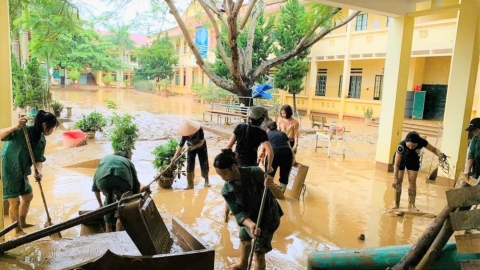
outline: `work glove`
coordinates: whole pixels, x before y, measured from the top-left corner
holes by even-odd
[[[443,153],[441,153],[439,157],[439,162],[443,162],[447,160],[448,156]]]

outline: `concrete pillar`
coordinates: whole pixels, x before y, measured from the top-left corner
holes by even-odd
[[[0,83],[0,107],[0,128],[8,127],[12,125],[13,110],[12,103],[12,92],[11,69],[11,57],[10,40],[9,17],[9,0],[0,0]],[[0,230],[3,230],[4,226],[4,213],[3,204],[2,202],[0,213]],[[0,198],[3,198],[3,185],[1,180],[0,183]],[[3,143],[0,142],[0,154]],[[0,241],[5,241],[5,237],[1,237]],[[1,164],[1,158],[0,160],[0,166]]]
[[[313,58],[312,56],[312,60],[310,63],[310,68],[308,82],[308,101],[307,114],[310,114],[313,106],[313,98],[315,95],[317,80],[317,63],[314,56]]]
[[[449,162],[456,176],[463,171],[467,147],[467,132],[464,131],[469,123],[471,115],[479,61],[479,50],[478,46],[480,34],[478,25],[480,4],[479,0],[461,1],[461,6],[457,18],[457,30],[449,77],[449,85],[447,95],[447,100],[444,117],[444,129],[441,150],[450,157]]]
[[[187,66],[186,69],[186,83],[185,90],[184,94],[186,95],[190,94],[191,90],[192,80],[192,72],[194,72],[191,66]]]
[[[410,62],[414,24],[414,17],[397,17],[391,19],[391,24],[389,28],[387,50],[386,54],[384,80],[380,118],[376,154],[376,160],[377,168],[383,168],[389,171],[393,170],[392,163],[393,156],[396,147],[401,140],[407,88]]]
[[[342,76],[342,82],[340,99],[339,113],[338,117],[340,121],[343,120],[345,108],[345,103],[348,93],[350,82],[351,60],[350,62],[351,33],[354,26],[352,19],[347,25],[346,39],[345,44],[345,50],[344,61]],[[349,10],[349,16],[355,12],[355,10]]]

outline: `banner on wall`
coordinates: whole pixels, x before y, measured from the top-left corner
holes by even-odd
[[[201,28],[197,28],[195,34],[195,43],[202,58],[207,58],[208,48],[208,29],[204,27],[199,27]]]

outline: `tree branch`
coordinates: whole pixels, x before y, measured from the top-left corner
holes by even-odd
[[[321,31],[310,40],[306,42],[301,46],[297,46],[290,51],[284,54],[271,59],[264,62],[257,68],[253,74],[253,80],[255,80],[271,68],[275,66],[283,63],[294,57],[307,49],[317,42],[329,33],[334,30],[339,28],[343,26],[349,22],[358,15],[362,11],[356,11],[340,22],[333,27],[324,29]]]
[[[258,0],[253,0],[252,3],[250,3],[249,7],[240,25],[239,31],[240,30],[241,32],[245,26],[255,5],[257,1]]]
[[[202,0],[197,1],[200,3],[211,21],[215,31],[215,36],[217,45],[217,49],[218,48],[223,61],[224,61],[227,66],[230,70],[231,64],[231,59],[228,58],[223,45],[221,41],[221,33],[215,19],[209,10],[207,4]]]
[[[225,89],[230,91],[234,91],[234,86],[226,80],[221,78],[214,73],[204,61],[201,56],[195,44],[194,43],[185,23],[182,19],[181,16],[172,1],[173,0],[165,0],[165,1],[169,7],[171,13],[174,17],[183,33],[185,40],[191,49],[196,58],[196,63],[215,84]]]
[[[253,13],[252,13],[248,31],[247,42],[245,53],[244,64],[246,72],[251,72],[252,66],[252,62],[253,46],[255,35],[255,28],[257,21],[258,18],[262,10],[263,11],[265,7],[265,2],[262,0],[260,0],[257,7]]]
[[[331,17],[337,14],[342,9],[337,7],[330,12],[329,16],[327,16],[322,20],[321,20],[304,36],[297,45],[297,47],[300,47],[304,45],[305,43],[315,32],[324,22],[330,19],[331,19]]]
[[[202,3],[204,4],[213,12],[216,14],[219,19],[223,24],[226,28],[227,27],[227,23],[226,19],[222,16],[222,12],[220,10],[219,11],[215,5],[214,7],[215,3],[214,4],[213,0],[210,0],[210,3],[208,3],[204,0],[198,0],[202,5]]]
[[[233,12],[238,14],[243,4],[243,0],[238,0],[234,5],[234,10]]]

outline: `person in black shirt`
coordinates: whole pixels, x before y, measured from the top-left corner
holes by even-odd
[[[429,144],[427,140],[421,138],[417,132],[413,131],[408,133],[404,140],[398,145],[394,158],[394,180],[392,186],[395,190],[395,205],[394,209],[398,209],[400,205],[400,200],[402,189],[403,178],[405,169],[407,170],[409,185],[408,191],[409,197],[409,209],[417,211],[419,210],[415,207],[416,191],[416,181],[420,167],[420,151],[424,147],[439,157],[439,159],[444,159],[447,157],[438,149]]]
[[[249,111],[249,123],[247,124],[243,123],[238,125],[235,129],[226,147],[227,149],[231,149],[236,142],[235,152],[237,153],[239,162],[237,166],[241,167],[258,166],[258,149],[261,144],[265,148],[268,155],[268,164],[266,168],[267,172],[272,172],[272,165],[274,154],[268,139],[266,131],[261,128],[264,121],[269,121],[268,112],[265,108],[258,106],[252,106]]]
[[[277,130],[277,123],[273,121],[267,121],[267,134],[268,138],[273,150],[274,154],[274,158],[272,163],[272,167],[273,171],[269,175],[272,177],[274,177],[278,168],[280,168],[280,176],[279,180],[280,184],[280,188],[284,193],[287,185],[288,185],[289,175],[291,169],[294,161],[294,153],[288,138],[284,132]]]
[[[199,122],[190,120],[186,120],[185,122],[180,125],[178,132],[182,137],[174,155],[173,159],[177,158],[180,154],[186,142],[188,147],[187,158],[187,179],[188,185],[184,190],[193,189],[194,185],[194,180],[195,158],[197,154],[201,169],[201,174],[205,181],[205,187],[210,187],[209,180],[209,166],[207,144],[204,138],[204,133]]]

